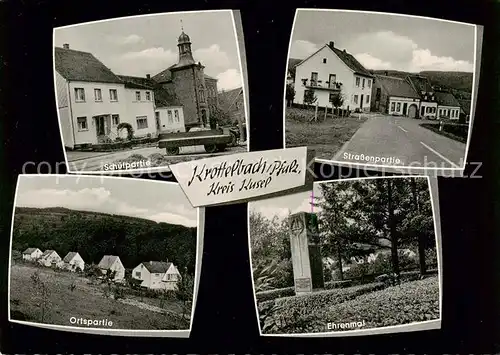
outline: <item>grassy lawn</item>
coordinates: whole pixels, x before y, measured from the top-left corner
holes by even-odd
[[[285,131],[286,137],[286,147],[306,146],[315,150],[317,158],[328,159],[332,159],[341,148],[354,134],[363,123],[367,120],[367,116],[363,116],[359,119],[357,113],[350,117],[332,117],[330,113],[324,121],[324,111],[318,110],[318,122],[308,122],[314,115],[314,110],[308,110],[296,108],[286,108],[286,115]]]
[[[165,313],[156,312],[123,303],[117,300],[105,297],[100,286],[89,284],[88,279],[69,272],[56,272],[47,268],[40,268],[26,264],[13,264],[11,269],[10,294],[11,317],[15,319],[48,324],[73,326],[69,321],[71,317],[100,320],[107,319],[113,322],[112,329],[172,330],[189,328],[189,322],[178,317]],[[35,271],[40,271],[40,280],[48,285],[49,295],[45,298],[47,302],[40,295],[31,278]],[[70,287],[72,284],[77,286],[72,291]],[[42,308],[44,314],[42,322]]]

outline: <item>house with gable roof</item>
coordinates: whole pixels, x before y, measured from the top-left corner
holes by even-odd
[[[138,86],[123,80],[115,74],[91,53],[70,49],[68,43],[61,47],[55,47],[54,52],[55,82],[60,125],[65,146],[72,149],[76,147],[113,141],[119,136],[117,129],[118,123],[127,123],[131,125],[136,137],[151,136],[157,133],[154,118],[154,98],[152,88],[143,86]]]
[[[419,95],[420,99],[419,118],[435,119],[437,116],[437,108],[438,104],[436,99],[435,92],[428,78],[424,76],[416,74],[412,74],[407,76],[406,81],[411,85],[415,92]]]
[[[294,81],[295,97],[294,102],[298,104],[304,104],[304,96],[308,91],[312,91],[317,99],[318,105],[322,107],[331,107],[331,101],[335,95],[341,94],[343,98],[343,110],[348,108],[352,111],[369,111],[371,106],[371,100],[372,84],[374,76],[352,55],[344,50],[339,49],[334,47],[334,42],[330,42],[294,66]],[[291,76],[287,77],[290,81]]]
[[[43,254],[43,253],[40,249],[36,248],[27,248],[24,252],[23,250],[22,256],[23,260],[26,260],[31,261],[39,259]]]
[[[52,250],[46,250],[41,256],[38,260],[38,264],[39,263],[44,266],[48,267],[55,266],[60,266],[62,261],[62,260],[56,251]]]
[[[114,276],[113,281],[123,281],[125,277],[125,268],[118,256],[110,255],[105,255],[101,260],[97,266],[105,276],[109,272],[115,272]]]
[[[407,116],[411,118],[417,118],[419,113],[420,101],[420,97],[407,80],[398,77],[390,76],[385,71],[385,75],[375,75],[372,91],[372,102],[371,111],[382,112],[390,115]]]
[[[72,271],[76,271],[78,270],[83,271],[85,267],[85,263],[84,261],[78,252],[68,252],[68,254],[64,257],[62,261],[63,261],[62,268],[68,270]]]
[[[435,91],[436,100],[438,105],[437,116],[438,119],[444,119],[459,120],[461,111],[461,106],[459,102],[452,93],[447,92],[443,92]]]
[[[178,282],[181,277],[181,275],[176,266],[170,262],[149,261],[147,262],[143,262],[137,266],[132,271],[132,278],[138,280],[142,280],[141,287],[152,289],[175,290]]]

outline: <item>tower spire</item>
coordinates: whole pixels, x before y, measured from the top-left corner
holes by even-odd
[[[180,21],[181,29],[182,33],[184,31],[183,27],[183,23],[181,18]]]

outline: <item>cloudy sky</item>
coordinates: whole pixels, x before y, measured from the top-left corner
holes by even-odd
[[[254,212],[258,212],[271,219],[275,216],[282,218],[287,217],[289,212],[293,214],[300,212],[319,212],[319,208],[310,206],[314,196],[315,197],[320,197],[321,193],[318,184],[314,183],[313,191],[304,192],[267,199],[255,201],[249,203],[249,211]]]
[[[303,59],[332,40],[336,48],[344,49],[355,56],[367,69],[388,69],[415,72],[428,70],[473,72],[475,35],[474,26],[435,20],[411,17],[377,14],[369,14],[335,11],[299,11],[295,22],[290,51],[290,58]]]
[[[136,179],[92,176],[52,176],[33,175],[20,177],[16,201],[16,207],[34,207],[38,208],[55,207],[63,207],[71,209],[123,215],[148,219],[158,222],[164,222],[183,225],[190,227],[197,227],[197,210],[191,206],[181,189],[177,184]]]
[[[193,56],[196,61],[200,61],[205,67],[205,73],[218,79],[218,89],[229,89],[241,87],[242,83],[236,38],[231,11],[216,11],[218,12],[177,13],[138,17],[85,24],[69,27],[62,27],[55,30],[54,41],[56,46],[60,47],[67,42],[71,49],[90,52],[114,72],[119,75],[146,76],[146,74],[155,75],[178,61],[177,40],[181,32],[181,19],[185,33],[189,35],[192,43]]]

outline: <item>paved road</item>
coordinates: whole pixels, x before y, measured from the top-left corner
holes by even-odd
[[[148,147],[144,148],[138,148],[115,152],[79,152],[75,151],[67,153],[68,158],[69,170],[73,172],[96,171],[101,171],[104,164],[108,164],[120,160],[126,159],[132,155],[140,155],[147,158],[153,154],[160,154],[166,157],[165,149],[160,149],[156,147]],[[167,164],[172,164],[194,159],[195,158],[199,159],[223,155],[246,152],[246,146],[242,145],[236,147],[228,147],[226,151],[213,154],[206,153],[203,146],[181,147],[179,156],[168,156]]]
[[[419,167],[436,168],[463,168],[464,162],[466,145],[431,131],[419,125],[425,122],[437,122],[412,119],[405,117],[396,117],[379,114],[374,114],[363,124],[353,136],[335,156],[333,161],[367,164]],[[370,157],[363,160],[362,154]],[[381,161],[373,161],[378,157]]]

